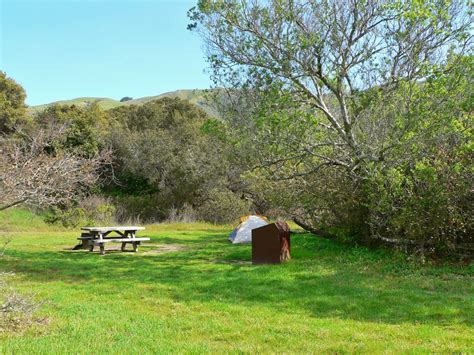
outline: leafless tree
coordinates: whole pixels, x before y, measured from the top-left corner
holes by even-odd
[[[21,132],[14,136],[0,137],[0,211],[23,203],[43,207],[47,207],[60,204],[66,204],[71,201],[79,194],[83,193],[96,184],[104,177],[104,165],[111,161],[111,155],[109,151],[104,151],[92,157],[84,157],[77,154],[64,151],[55,152],[51,151],[52,142],[60,140],[65,128],[61,126],[35,131],[34,135]]]

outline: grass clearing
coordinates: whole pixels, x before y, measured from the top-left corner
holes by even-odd
[[[14,210],[0,213],[1,226],[13,239],[0,263],[0,271],[13,271],[6,281],[19,292],[47,301],[38,313],[49,320],[48,325],[34,326],[22,333],[0,333],[0,353],[110,352],[117,353],[160,352],[393,352],[404,351],[427,352],[473,352],[474,348],[472,340],[474,320],[474,267],[422,266],[407,263],[402,256],[386,251],[376,251],[342,245],[306,234],[292,236],[292,261],[286,264],[254,266],[250,263],[251,247],[247,245],[231,245],[226,240],[231,227],[200,224],[151,225],[140,234],[152,238],[137,254],[112,252],[103,257],[83,251],[66,250],[75,244],[78,232],[49,226],[25,211]],[[151,252],[163,248],[171,250],[160,253]]]

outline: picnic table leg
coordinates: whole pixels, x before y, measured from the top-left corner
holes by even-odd
[[[94,248],[94,244],[92,240],[89,242],[89,251],[92,252],[93,252]]]
[[[121,251],[124,252],[126,248],[126,244],[127,244],[126,242],[122,242],[121,247]],[[124,231],[123,239],[124,238],[130,237],[129,236],[130,232],[126,231]]]
[[[81,250],[82,249],[88,249],[90,248],[89,241],[90,240],[82,240]]]
[[[105,255],[105,246],[103,242],[102,244],[103,236],[104,236],[103,233],[99,233],[99,241],[102,243],[99,243],[100,251],[100,255]]]
[[[133,250],[135,252],[139,251],[138,250],[137,242],[132,242]],[[133,239],[135,238],[135,232],[133,231],[129,231],[128,233],[130,238]]]

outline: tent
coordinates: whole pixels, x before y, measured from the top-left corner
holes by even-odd
[[[268,222],[265,217],[256,215],[245,216],[240,218],[240,222],[239,224],[230,235],[229,239],[233,244],[240,243],[250,243],[252,240],[252,230],[268,224]]]

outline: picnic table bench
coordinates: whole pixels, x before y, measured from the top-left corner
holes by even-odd
[[[142,241],[149,241],[151,238],[143,237],[137,238],[136,235],[137,231],[146,229],[144,227],[130,226],[113,226],[109,227],[84,227],[80,229],[84,232],[77,239],[81,241],[83,248],[88,248],[91,253],[95,246],[99,246],[101,255],[105,255],[105,244],[110,242],[121,243],[121,250],[125,251],[126,244],[132,244],[134,253],[138,251],[138,247]],[[112,233],[118,234],[118,236],[108,237]]]

